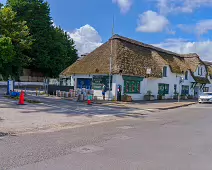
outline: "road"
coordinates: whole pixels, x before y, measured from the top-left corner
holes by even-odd
[[[212,116],[211,112],[212,106],[208,104],[198,105],[155,113],[144,119],[138,118],[131,118],[118,121],[99,124],[49,133],[41,133],[19,136],[5,136],[0,138],[0,169],[29,170],[91,170],[139,170],[170,170],[212,170],[212,164],[211,160],[212,154]]]

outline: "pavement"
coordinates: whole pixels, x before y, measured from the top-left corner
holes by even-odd
[[[122,108],[128,108],[153,111],[164,110],[173,109],[181,107],[189,106],[198,103],[197,99],[190,99],[188,100],[180,100],[179,102],[176,100],[164,100],[146,101],[140,101],[126,102],[108,101],[98,101],[94,103],[94,105],[98,105],[115,107]],[[47,96],[45,95],[36,97],[32,95],[28,95],[29,99],[37,100],[41,102],[44,102],[44,99],[47,99],[51,101],[52,102],[54,102],[54,100],[65,100],[72,101],[72,100],[68,98],[64,98],[53,96]],[[85,104],[87,103],[85,102],[84,102]]]
[[[118,107],[133,108],[137,109],[154,110],[164,110],[173,109],[181,107],[189,106],[190,105],[197,104],[197,100],[182,100],[179,102],[178,102],[175,100],[166,100],[160,101],[156,100],[158,101],[149,101],[131,102],[132,103],[124,102],[107,102],[109,101],[103,102],[101,102],[99,103],[105,106],[114,106]]]
[[[16,170],[71,170],[138,170],[212,170],[212,164],[211,160],[212,154],[212,135],[211,131],[212,127],[212,115],[211,113],[212,105],[208,104],[198,104],[190,106],[176,109],[159,111],[157,114],[152,114],[142,119],[132,117],[113,122],[107,122],[100,124],[94,124],[76,128],[46,133],[38,133],[25,135],[7,136],[0,137],[0,170],[7,170],[11,169]]]

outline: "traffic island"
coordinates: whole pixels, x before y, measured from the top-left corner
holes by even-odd
[[[126,108],[131,108],[143,110],[152,110],[150,111],[165,110],[173,109],[177,108],[184,107],[192,105],[197,104],[197,102],[166,102],[168,103],[162,102],[164,103],[159,102],[155,101],[157,102],[149,102],[133,103],[126,103],[107,102],[101,103],[101,105],[113,107]]]

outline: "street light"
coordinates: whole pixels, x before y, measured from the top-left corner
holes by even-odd
[[[180,78],[179,81],[179,87],[178,98],[178,102],[180,102],[180,89],[181,91],[180,87],[183,82],[184,82],[184,78],[181,76],[177,76],[177,75],[175,76]]]

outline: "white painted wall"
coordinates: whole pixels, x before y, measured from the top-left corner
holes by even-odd
[[[176,83],[177,87],[177,92],[181,92],[182,85],[186,85],[189,86],[189,93],[190,95],[194,95],[194,89],[191,89],[191,82],[195,82],[192,76],[191,75],[190,71],[188,71],[188,80],[185,80],[185,75],[183,74],[178,74],[172,73],[170,68],[171,67],[167,66],[167,77],[157,78],[144,78],[144,80],[140,82],[140,93],[138,94],[129,94],[132,98],[134,100],[143,100],[145,94],[150,90],[155,97],[156,99],[158,95],[158,84],[160,83],[169,84],[169,94],[165,95],[165,99],[173,98],[174,94],[174,86]],[[124,94],[124,81],[122,77],[122,75],[116,74],[118,75],[113,75],[112,84],[111,98],[116,100],[117,86],[119,83],[122,87],[122,94]],[[77,78],[91,78],[94,76],[92,75],[73,75],[72,78],[72,82],[76,89],[77,82]],[[98,99],[102,99],[102,91],[100,90],[94,90],[94,96],[97,96]],[[203,78],[206,74],[206,69],[204,65],[202,65],[203,71]],[[180,76],[184,78],[184,82],[179,85]],[[205,86],[211,88],[208,90],[212,91],[212,86],[210,83],[209,85]],[[107,90],[106,95],[106,99],[108,99],[109,93]],[[198,68],[194,74],[194,75],[198,76]],[[197,84],[198,87],[201,84]],[[211,82],[212,84],[212,79]]]

